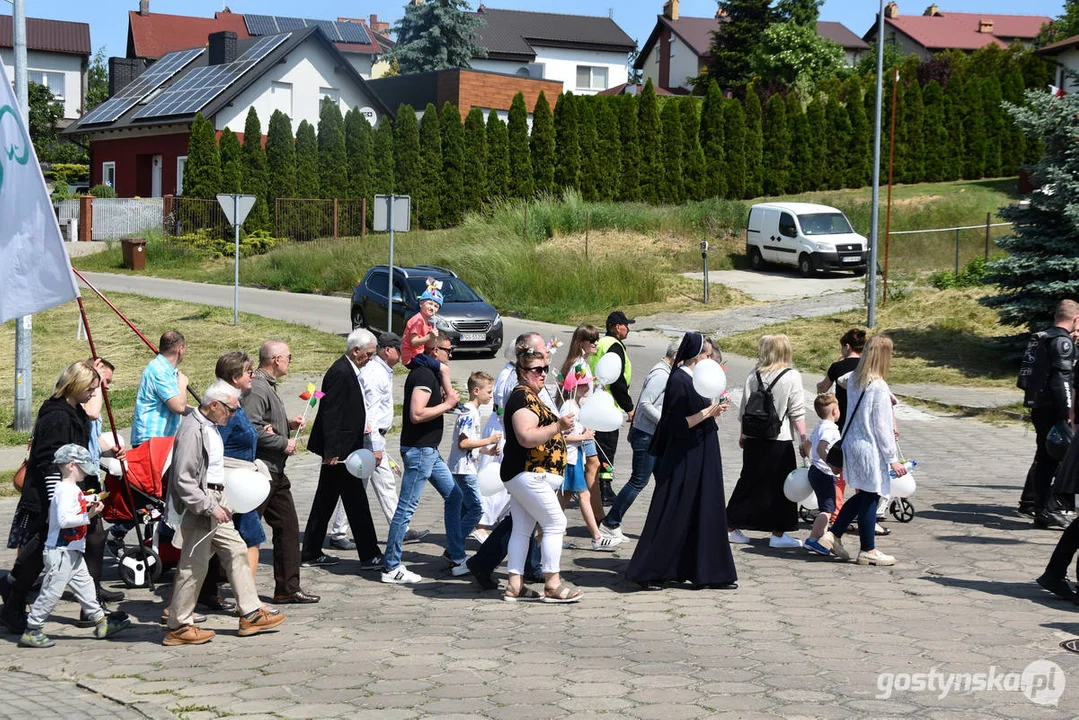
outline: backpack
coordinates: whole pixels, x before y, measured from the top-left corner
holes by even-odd
[[[786,368],[778,374],[770,384],[765,386],[759,372],[756,372],[757,388],[753,390],[745,402],[745,408],[742,419],[742,431],[745,436],[763,439],[774,439],[781,433],[782,419],[775,409],[772,392],[775,385],[791,368]]]
[[[1033,407],[1038,394],[1044,387],[1046,383],[1048,366],[1048,357],[1044,345],[1048,335],[1047,331],[1041,331],[1032,334],[1024,351],[1016,384],[1018,388],[1024,391],[1024,406],[1029,408]]]

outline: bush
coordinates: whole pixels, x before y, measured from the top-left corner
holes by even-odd
[[[107,185],[101,184],[92,187],[89,192],[90,195],[96,198],[116,198],[117,194],[113,188]]]
[[[189,250],[196,252],[199,256],[213,258],[231,257],[234,253],[235,247],[235,241],[233,236],[224,237],[212,229],[201,229],[193,233],[186,234],[172,238],[170,242],[180,245]],[[282,242],[282,238],[273,238],[268,230],[256,230],[249,233],[241,233],[240,249],[241,257],[248,257],[264,254]]]
[[[929,277],[929,283],[938,290],[984,286],[988,284],[986,278],[987,273],[986,266],[987,261],[982,257],[976,257],[965,265],[958,274],[950,270],[934,272]]]

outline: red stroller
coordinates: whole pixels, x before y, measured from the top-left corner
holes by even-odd
[[[111,523],[141,524],[144,529],[142,533],[143,545],[126,545],[117,555],[121,579],[127,587],[146,587],[158,580],[164,569],[174,567],[179,558],[179,550],[170,544],[172,533],[164,524],[166,490],[163,474],[171,460],[173,437],[159,437],[150,439],[127,452],[127,483],[133,505],[129,505],[122,477],[106,474],[105,489],[109,492],[102,518]]]

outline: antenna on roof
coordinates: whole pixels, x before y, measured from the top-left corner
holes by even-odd
[[[614,9],[613,7],[609,7],[608,12],[608,17],[613,20],[614,18]]]

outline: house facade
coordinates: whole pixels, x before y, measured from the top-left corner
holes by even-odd
[[[1005,48],[1016,42],[1030,46],[1043,28],[1053,20],[1049,16],[978,13],[956,13],[943,11],[935,4],[930,5],[920,14],[911,15],[901,14],[897,2],[889,2],[885,9],[885,38],[899,46],[903,55],[913,54],[925,61],[938,52],[954,49],[970,52],[991,44]],[[876,42],[878,27],[875,22],[862,38],[868,42]]]
[[[1036,54],[1054,63],[1055,67],[1055,76],[1054,85],[1067,93],[1079,92],[1079,34],[1048,45],[1035,51]]]
[[[110,184],[120,197],[156,197],[183,193],[182,180],[191,125],[197,112],[201,112],[219,132],[228,127],[242,139],[248,110],[255,107],[265,136],[271,114],[278,109],[290,117],[294,133],[303,119],[317,126],[321,101],[329,97],[345,111],[358,107],[373,125],[389,111],[351,64],[319,27],[309,27],[278,35],[239,40],[236,33],[226,31],[210,35],[208,46],[172,51],[142,71],[130,58],[114,67],[109,99],[64,132],[89,144],[91,159],[91,184]]]
[[[583,16],[487,8],[481,4],[476,14],[486,23],[478,31],[478,44],[487,49],[487,56],[470,60],[471,69],[561,83],[562,91],[578,94],[595,94],[628,81],[627,57],[636,47],[636,43],[609,17]]]
[[[663,7],[663,13],[657,17],[657,22],[648,39],[642,47],[634,66],[647,79],[651,79],[655,87],[664,89],[676,94],[684,94],[692,91],[692,79],[706,71],[711,61],[711,49],[714,33],[720,31],[724,20],[722,16],[708,17],[688,17],[679,15],[679,0],[668,0]],[[841,23],[821,21],[817,23],[817,33],[823,38],[837,43],[843,48],[848,65],[853,65],[870,46]]]
[[[67,125],[77,119],[84,111],[90,57],[92,53],[89,24],[36,18],[26,18],[28,80],[48,87],[63,107],[62,124]],[[12,15],[0,15],[0,64],[4,65],[10,78],[14,76],[14,60]]]

